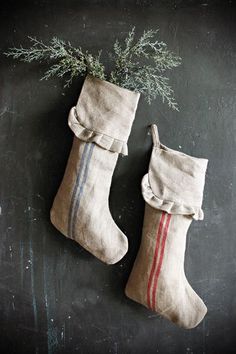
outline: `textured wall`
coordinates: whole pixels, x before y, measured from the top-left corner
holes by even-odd
[[[236,17],[234,1],[98,1],[55,1],[6,2],[2,3],[1,18],[0,45],[2,52],[12,45],[27,44],[26,35],[32,35],[47,41],[54,35],[92,50],[103,48],[108,50],[116,37],[123,38],[134,24],[139,34],[146,28],[160,27],[160,36],[169,46],[183,57],[183,64],[170,75],[180,107],[180,114],[170,110],[158,100],[150,106],[141,98],[129,143],[129,157],[120,159],[114,175],[110,199],[111,212],[118,225],[129,237],[130,251],[121,262],[113,266],[104,265],[76,244],[60,235],[49,222],[49,210],[63,174],[72,142],[72,134],[67,126],[67,115],[70,108],[75,103],[81,88],[82,80],[77,81],[66,91],[58,79],[45,82],[38,81],[45,67],[14,62],[1,55],[0,136],[0,345],[1,353],[119,353],[124,354],[181,353],[235,353],[236,305],[235,171],[236,101]],[[124,288],[140,243],[144,205],[140,191],[140,181],[147,169],[151,148],[151,141],[147,126],[152,122],[158,123],[162,142],[171,147],[209,160],[204,199],[205,221],[193,223],[188,235],[185,268],[190,283],[205,302],[209,311],[204,321],[195,329],[187,331],[179,328],[125,297]]]

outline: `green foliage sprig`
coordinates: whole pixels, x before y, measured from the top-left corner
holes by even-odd
[[[32,44],[28,49],[21,46],[18,48],[11,48],[4,54],[9,57],[30,63],[34,61],[45,62],[50,63],[50,66],[41,79],[48,79],[54,76],[66,78],[65,86],[69,86],[74,78],[88,74],[113,83],[122,87],[142,93],[149,103],[159,95],[163,102],[167,102],[168,106],[175,110],[179,110],[173,94],[175,94],[169,83],[169,79],[163,74],[168,70],[172,69],[180,65],[182,59],[167,49],[167,44],[154,38],[159,30],[152,30],[144,31],[141,36],[135,41],[135,28],[133,28],[125,39],[123,45],[117,39],[113,47],[113,52],[108,52],[113,68],[109,75],[105,74],[105,68],[101,61],[102,50],[95,55],[81,49],[81,47],[75,48],[69,43],[54,37],[47,45],[33,37],[28,37]]]
[[[67,75],[65,87],[69,86],[74,78],[78,76],[85,75],[88,73],[101,79],[105,79],[105,69],[100,60],[101,51],[95,56],[91,54],[87,51],[83,51],[80,47],[74,48],[68,41],[67,43],[57,38],[53,37],[48,45],[47,45],[33,37],[28,37],[33,45],[28,48],[10,48],[8,52],[5,53],[6,56],[11,56],[15,59],[18,59],[24,62],[30,63],[34,61],[44,62],[42,61],[51,62],[55,62],[45,73],[41,80],[46,80],[54,76],[62,77]]]
[[[181,64],[181,58],[168,50],[166,45],[163,41],[153,40],[158,30],[152,30],[144,31],[141,37],[135,42],[135,29],[133,28],[129,33],[125,41],[124,49],[117,39],[114,45],[114,54],[111,55],[115,63],[115,68],[111,73],[110,81],[123,87],[143,93],[149,103],[159,95],[161,96],[163,102],[167,101],[168,106],[178,111],[178,107],[173,95],[173,91],[169,84],[169,79],[163,75],[166,70],[176,67]]]

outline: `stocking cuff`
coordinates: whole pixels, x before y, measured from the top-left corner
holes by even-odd
[[[142,183],[142,193],[145,201],[154,208],[163,210],[171,214],[177,214],[190,215],[197,220],[202,220],[204,216],[202,208],[202,203],[205,180],[205,175],[208,161],[207,159],[197,158],[169,148],[160,143],[156,126],[153,129],[154,144],[148,172],[143,178]]]
[[[164,210],[165,211],[170,214],[175,214],[190,215],[196,220],[203,220],[204,216],[204,214],[202,208],[197,206],[188,205],[180,204],[174,201],[162,199],[160,198],[154,193],[149,181],[148,174],[147,174],[143,177],[142,182],[142,192],[144,200],[151,206],[156,209]]]
[[[140,94],[120,87],[109,82],[95,78],[92,76],[88,75],[85,80],[77,105],[71,109],[69,116],[68,124],[77,138],[87,142],[93,142],[105,149],[125,155],[128,154],[127,142],[129,137],[132,125],[135,115]]]

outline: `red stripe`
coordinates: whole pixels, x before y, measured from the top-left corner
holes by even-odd
[[[160,273],[162,265],[164,255],[165,245],[168,233],[169,223],[170,225],[171,214],[168,214],[164,229],[163,234],[160,258],[159,257],[159,262],[154,279],[154,281],[152,293],[152,309],[155,310],[156,306],[156,294],[158,282],[158,280]]]
[[[162,230],[166,213],[164,212],[162,212],[162,213],[158,229],[156,238],[156,242],[154,256],[151,270],[148,283],[147,292],[147,303],[149,308],[151,308],[151,298],[150,300],[151,294],[151,286],[157,262],[158,252],[160,241]]]

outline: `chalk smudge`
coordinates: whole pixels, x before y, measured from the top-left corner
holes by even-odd
[[[22,290],[24,287],[24,268],[23,270],[24,264],[24,246],[22,240],[20,242],[20,270],[21,286]]]
[[[50,289],[48,287],[49,280],[48,277],[48,266],[46,257],[44,255],[43,264],[43,283],[44,295],[45,305],[47,324],[47,340],[48,354],[53,354],[58,346],[57,329],[54,324],[54,321],[52,321],[53,316],[50,305],[49,300],[49,293]],[[45,244],[45,237],[44,239],[44,246]]]
[[[35,329],[38,330],[38,320],[37,309],[37,305],[35,292],[35,288],[34,271],[34,257],[32,245],[32,241],[30,237],[29,246],[30,262],[31,266],[31,270],[30,274],[31,276],[31,283],[32,301],[34,315],[34,319]]]

